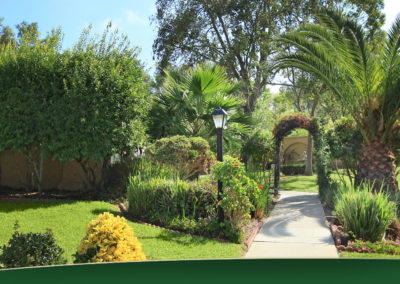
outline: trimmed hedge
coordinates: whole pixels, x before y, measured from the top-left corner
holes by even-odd
[[[129,179],[128,191],[129,209],[129,213],[136,218],[161,225],[168,226],[171,221],[175,218],[187,218],[196,221],[203,218],[207,218],[213,215],[214,208],[216,207],[216,188],[210,184],[195,182],[187,182],[180,180],[167,179],[162,177],[156,177],[148,179],[144,179],[139,176],[134,176]]]
[[[286,175],[299,175],[304,174],[305,170],[305,165],[303,164],[288,164],[286,165],[282,165],[281,168],[281,172]]]

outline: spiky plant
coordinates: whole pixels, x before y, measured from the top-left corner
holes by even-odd
[[[363,137],[363,142],[359,157],[356,184],[366,181],[370,183],[374,181],[375,187],[380,188],[382,184],[392,191],[398,191],[398,186],[396,182],[394,156],[390,142],[393,135],[398,135],[398,124],[400,100],[400,17],[395,20],[385,39],[381,42],[372,44],[367,38],[361,26],[353,19],[337,11],[329,10],[318,16],[318,24],[309,24],[301,27],[298,31],[282,35],[278,40],[295,47],[296,52],[291,54],[284,54],[277,59],[277,68],[295,67],[313,74],[321,79],[330,90],[337,100],[352,116],[358,125]]]
[[[230,114],[228,120],[229,126],[224,137],[229,138],[238,133],[246,133],[246,127],[251,123],[251,119],[241,111],[244,102],[238,98],[235,94],[240,88],[240,84],[233,84],[227,77],[224,69],[217,65],[203,64],[187,70],[168,70],[164,71],[166,76],[163,85],[161,94],[156,98],[157,120],[149,128],[154,131],[154,137],[158,135],[164,130],[166,135],[174,135],[199,136],[207,139],[215,136],[215,129],[211,115],[212,110],[221,107]],[[158,129],[159,125],[164,125],[164,129]]]

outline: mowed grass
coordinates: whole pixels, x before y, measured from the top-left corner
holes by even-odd
[[[17,219],[20,226],[19,231],[24,233],[31,232],[45,232],[48,227],[53,231],[57,242],[65,251],[64,255],[67,259],[69,264],[73,262],[73,256],[80,242],[85,235],[85,231],[88,224],[92,219],[96,219],[98,215],[104,212],[110,212],[116,215],[119,213],[114,205],[105,202],[95,201],[61,201],[46,200],[42,201],[0,201],[0,248],[12,237],[14,224]],[[151,226],[128,221],[129,225],[134,229],[135,235],[143,245],[143,250],[148,259],[158,260],[167,259],[193,259],[216,258],[233,258],[240,257],[243,251],[243,245],[215,241],[206,238],[182,234],[169,231]]]
[[[318,193],[317,177],[316,175],[310,176],[298,175],[294,175],[296,176],[281,176],[280,179],[279,189],[282,190],[288,190],[306,192],[311,192]]]

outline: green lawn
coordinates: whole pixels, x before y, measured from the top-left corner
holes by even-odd
[[[280,190],[289,190],[298,191],[309,192],[313,192],[317,193],[318,191],[317,180],[317,176],[315,175],[311,176],[295,175],[297,176],[281,176],[280,179],[280,184],[279,186]]]
[[[106,202],[92,201],[69,201],[71,202],[45,200],[47,201],[0,201],[0,247],[6,243],[12,237],[14,221],[19,220],[20,232],[43,232],[48,228],[52,229],[59,245],[64,249],[66,258],[70,264],[73,260],[73,256],[81,240],[84,236],[86,227],[90,220],[97,218],[98,215],[106,211],[118,214],[115,206]],[[143,250],[148,258],[157,260],[164,259],[188,259],[211,258],[232,258],[239,257],[242,253],[243,247],[238,244],[220,242],[200,237],[186,235],[172,232],[163,229],[128,221],[134,230],[136,235],[143,246]]]

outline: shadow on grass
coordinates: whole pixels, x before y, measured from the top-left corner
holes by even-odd
[[[91,210],[91,214],[92,213],[96,215],[99,215],[105,213],[103,212],[108,212],[116,216],[120,216],[123,217],[123,214],[117,210],[117,207],[115,210],[111,210],[104,208],[105,209],[98,208],[96,209]]]
[[[167,242],[172,242],[176,243],[180,245],[203,245],[209,242],[210,242],[210,240],[206,238],[198,236],[194,236],[183,233],[173,232],[165,230],[156,236],[152,237],[150,237],[142,236],[141,239],[152,239],[159,240]]]
[[[23,211],[31,209],[40,209],[52,207],[61,205],[66,204],[73,204],[79,201],[73,201],[51,200],[0,200],[0,213],[8,213],[16,211]]]

